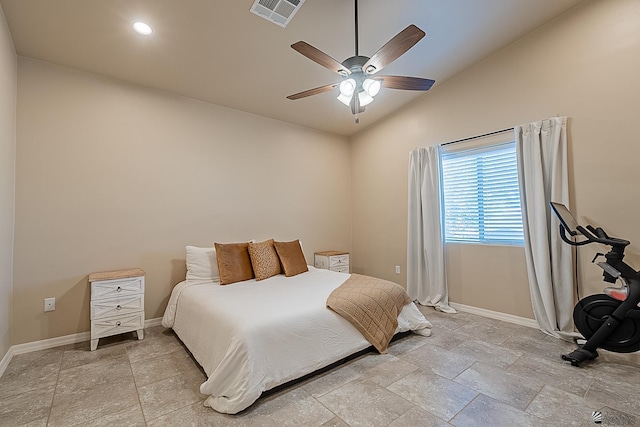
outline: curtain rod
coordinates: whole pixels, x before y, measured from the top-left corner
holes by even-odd
[[[440,144],[442,146],[458,143],[474,139],[480,138],[510,131],[511,131],[515,128],[512,127],[511,128],[507,128],[500,130],[487,133],[469,137]]]

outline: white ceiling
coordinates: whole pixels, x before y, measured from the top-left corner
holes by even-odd
[[[286,99],[287,95],[338,81],[339,76],[304,57],[289,47],[293,43],[302,39],[341,62],[354,54],[354,20],[352,0],[307,0],[285,29],[251,13],[252,0],[0,0],[18,54],[108,76],[137,84],[160,89],[236,109],[343,135],[351,135],[391,113],[418,96],[430,96],[426,93],[384,89],[360,117],[360,124],[356,125],[348,108],[335,99],[336,93],[330,92],[294,101]],[[435,86],[559,15],[583,0],[360,0],[359,5],[360,55],[370,56],[393,36],[412,23],[424,30],[428,35],[380,74],[405,75],[435,79]],[[149,38],[135,34],[130,25],[134,19],[146,20],[156,32]]]

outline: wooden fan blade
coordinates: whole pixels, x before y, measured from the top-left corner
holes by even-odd
[[[382,80],[382,86],[388,88],[394,89],[409,90],[426,91],[430,89],[435,82],[434,80],[415,77],[399,76],[375,76],[374,80]]]
[[[370,74],[374,74],[391,63],[407,51],[425,36],[425,32],[420,29],[416,26],[412,24],[400,32],[376,52],[362,67],[363,72]]]
[[[328,55],[316,48],[303,41],[299,41],[291,45],[292,48],[309,59],[319,64],[332,71],[344,76],[351,74],[351,72],[340,63]]]
[[[314,95],[326,92],[331,90],[339,85],[339,83],[335,83],[300,92],[286,97],[291,100],[295,100]]]

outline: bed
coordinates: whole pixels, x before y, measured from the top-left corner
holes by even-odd
[[[219,281],[189,278],[174,287],[162,321],[163,327],[172,328],[204,370],[208,378],[200,387],[200,392],[208,396],[204,404],[219,412],[233,414],[245,409],[258,399],[263,392],[320,369],[366,348],[371,345],[355,327],[341,316],[325,306],[330,293],[348,279],[350,275],[308,266],[308,271],[290,277],[280,274],[258,281],[254,279],[237,282],[230,285],[220,285]],[[397,332],[413,331],[428,337],[431,325],[411,301],[403,307],[398,319]]]

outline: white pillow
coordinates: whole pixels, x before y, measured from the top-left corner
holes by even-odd
[[[186,246],[186,262],[187,268],[186,281],[193,281],[198,280],[220,282],[220,277],[217,262],[215,247],[208,247],[204,248],[191,246]]]

